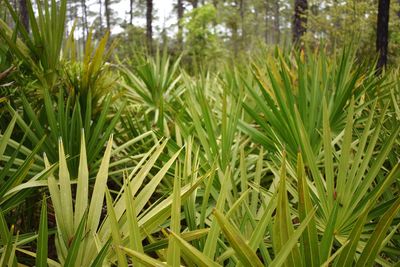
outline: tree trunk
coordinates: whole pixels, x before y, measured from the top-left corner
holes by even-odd
[[[184,9],[183,4],[183,0],[178,0],[177,3],[177,7],[178,25],[178,37],[177,35],[179,49],[182,50],[183,48],[183,31],[181,21],[183,17]]]
[[[146,31],[147,45],[149,49],[150,53],[152,50],[152,31],[153,5],[153,1],[151,0],[146,0],[147,7],[146,10]]]
[[[231,26],[232,32],[233,50],[235,57],[238,53],[239,49],[238,44],[239,40],[238,35],[238,24],[237,20],[233,20]]]
[[[387,63],[388,43],[389,16],[390,0],[379,0],[378,8],[377,27],[376,45],[376,49],[379,54],[377,65],[377,70],[378,74],[382,72],[383,67],[385,67]]]
[[[130,25],[133,25],[133,0],[130,0]]]
[[[105,6],[105,10],[106,22],[106,26],[108,31],[111,31],[110,18],[110,6],[109,8],[110,3],[108,2],[111,0],[105,0],[104,2]]]
[[[398,10],[397,15],[400,19],[400,10]],[[400,4],[400,0],[397,0],[398,4],[399,6]]]
[[[245,9],[244,0],[240,0],[239,5],[239,11],[241,27],[241,35],[240,46],[242,50],[245,49],[244,43],[245,43],[246,34],[245,27]]]
[[[279,0],[275,0],[274,3],[274,21],[275,43],[278,44],[280,43],[280,9]]]
[[[103,15],[102,8],[102,0],[98,0],[99,8],[99,17],[100,35],[102,35],[103,31],[103,18],[102,13]]]
[[[306,33],[307,15],[308,4],[307,0],[295,0],[294,5],[294,15],[292,32],[293,34],[293,43],[299,45],[300,43],[301,37]]]
[[[193,8],[197,8],[198,6],[198,0],[193,0],[191,1]]]
[[[67,11],[68,21],[73,22],[77,16],[76,11],[75,4],[71,1],[67,1]],[[70,33],[68,33],[68,26],[66,29],[66,37],[69,36]]]
[[[29,19],[27,7],[27,1],[25,0],[19,0],[19,8],[20,18],[24,27],[25,28],[28,33],[29,31]]]
[[[83,22],[82,26],[83,30],[82,29],[84,42],[85,43],[88,31],[87,13],[87,9],[86,2],[85,0],[81,0],[82,14],[82,22]]]
[[[269,42],[269,30],[270,32],[269,25],[269,0],[265,0],[264,9],[265,7],[265,16],[264,20],[265,26],[264,39],[266,44],[270,43]]]

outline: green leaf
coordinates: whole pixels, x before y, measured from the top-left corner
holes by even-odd
[[[86,152],[85,137],[84,132],[82,129],[81,139],[80,158],[78,174],[78,178],[75,203],[75,207],[74,224],[76,230],[84,214],[88,207],[88,205],[89,175],[87,161]]]
[[[138,223],[138,221],[136,215],[136,201],[133,199],[132,194],[130,188],[129,182],[126,178],[124,185],[125,194],[124,194],[126,209],[128,227],[129,237],[129,246],[128,248],[139,252],[143,252],[142,238],[140,233],[140,229]]]
[[[284,265],[286,261],[287,263],[288,257],[293,250],[293,248],[297,248],[297,244],[299,239],[311,220],[314,217],[316,209],[315,209],[311,212],[310,212],[300,225],[289,238],[282,248],[276,256],[273,261],[270,265],[272,267],[278,267]]]
[[[0,146],[0,157],[1,159],[7,146],[9,140],[11,136],[12,132],[14,128],[15,123],[17,119],[17,116],[13,116],[12,120],[11,121],[8,125],[5,131],[2,135],[0,141],[1,139]]]
[[[286,184],[286,164],[285,155],[284,153],[279,181],[278,196],[276,212],[275,220],[273,226],[273,234],[272,238],[273,242],[273,247],[276,254],[280,254],[282,250],[285,251],[289,248],[285,245],[290,239],[293,235],[294,230],[293,228],[287,195]],[[286,262],[288,266],[301,266],[301,261],[299,248],[296,246],[294,246],[292,251],[288,255]]]
[[[43,196],[41,213],[40,217],[39,230],[37,247],[36,260],[35,262],[37,267],[43,267],[47,266],[48,246],[48,233],[47,212],[47,200],[45,196]]]
[[[179,155],[181,151],[180,149],[179,151],[174,154],[163,166],[160,170],[144,187],[137,196],[136,201],[137,199],[137,211],[138,211],[142,210],[156,189],[160,182],[162,180],[169,169]]]
[[[93,262],[90,266],[93,267],[100,267],[104,266],[103,263],[106,257],[109,252],[109,248],[111,244],[111,240],[110,238],[102,248],[96,257]]]
[[[186,232],[180,233],[180,237],[187,241],[197,240],[198,239],[202,237],[203,237],[209,233],[209,229],[207,228],[205,229],[200,229],[188,232]],[[169,239],[162,239],[160,240],[155,242],[144,246],[144,252],[154,252],[154,251],[163,249],[168,247],[169,241]]]
[[[171,209],[171,231],[179,234],[181,226],[181,221],[180,217],[181,213],[181,184],[179,170],[179,165],[177,164],[176,172],[174,180],[173,195],[173,201]],[[174,238],[170,238],[169,241],[167,259],[167,263],[169,266],[178,267],[180,266],[180,250],[179,246]]]
[[[203,252],[208,258],[213,259],[216,252],[217,245],[217,241],[220,234],[220,227],[217,221],[213,220],[211,224],[210,231],[209,235],[207,237]],[[222,180],[222,185],[218,197],[216,207],[219,211],[223,211],[228,194],[229,189],[230,189],[229,185],[231,185],[230,178],[231,172],[228,167],[226,171],[223,175],[219,170],[218,174],[220,177],[221,182]]]
[[[111,198],[111,196],[108,190],[106,190],[106,194],[107,212],[110,219],[110,224],[109,226],[111,230],[111,232],[113,243],[114,251],[117,257],[118,262],[118,266],[127,267],[128,265],[126,258],[124,254],[120,249],[121,244],[122,246],[122,241],[120,235],[118,222],[116,218],[115,213],[113,209],[113,202]]]
[[[245,240],[240,233],[218,210],[214,209],[213,213],[219,224],[223,232],[235,251],[237,256],[241,263],[245,266],[263,266],[257,255],[253,249],[247,244]]]
[[[68,237],[64,219],[63,220],[64,215],[62,205],[61,198],[61,194],[56,180],[52,173],[51,172],[48,178],[48,186],[53,206],[57,224],[58,229],[63,238],[65,243],[67,243],[68,239]],[[46,154],[44,154],[44,159],[46,171],[50,169],[50,164],[48,161]]]
[[[120,246],[120,249],[124,251],[127,255],[133,258],[138,262],[139,262],[145,266],[154,267],[163,267],[168,266],[168,265],[164,263],[152,258],[152,257],[146,255],[146,254],[139,252]]]
[[[329,117],[327,105],[324,99],[323,106],[323,134],[322,139],[323,137],[324,151],[324,162],[326,181],[327,200],[330,208],[333,207],[334,195],[334,171],[332,154],[331,137],[331,131],[329,123]]]
[[[62,211],[64,215],[63,217],[65,226],[66,234],[66,238],[71,238],[74,232],[73,219],[74,218],[73,213],[72,195],[71,188],[71,182],[69,173],[66,160],[66,155],[65,155],[62,141],[60,138],[59,143],[59,169],[60,197],[60,201],[62,204]]]
[[[96,177],[95,183],[91,199],[88,215],[88,230],[91,231],[97,232],[97,228],[100,220],[101,212],[103,206],[104,196],[106,188],[106,184],[108,176],[108,170],[113,140],[113,136],[111,135],[108,142],[107,147],[102,160],[98,173]]]
[[[356,267],[366,266],[372,266],[380,250],[382,242],[385,238],[387,231],[391,224],[394,218],[397,214],[400,208],[400,198],[397,199],[393,204],[382,217],[379,222],[375,227],[374,231],[370,237],[360,257],[357,262]]]
[[[328,218],[328,223],[325,228],[324,231],[321,242],[320,243],[320,257],[321,261],[328,260],[329,256],[330,256],[331,252],[332,245],[335,237],[335,228],[337,220],[337,216],[339,208],[339,202],[335,200],[333,208]]]
[[[349,242],[349,243],[343,250],[339,256],[334,262],[334,266],[341,267],[353,266],[353,262],[355,258],[356,251],[363,228],[366,219],[371,205],[366,205],[368,206],[364,209],[354,225],[352,230],[348,238]],[[370,201],[369,204],[371,203]]]
[[[320,266],[319,255],[319,250],[318,237],[316,225],[315,220],[312,218],[302,236],[300,246],[302,250],[303,259],[304,259],[305,266]],[[297,167],[298,188],[299,200],[299,208],[298,206],[300,221],[304,221],[308,214],[313,211],[313,206],[311,201],[310,194],[308,189],[307,178],[305,173],[304,164],[300,153],[298,154]]]
[[[75,267],[76,262],[78,253],[81,248],[81,246],[83,243],[83,239],[85,231],[85,228],[87,220],[87,213],[85,213],[75,233],[72,238],[72,242],[69,248],[68,247],[68,252],[64,265],[66,267]]]
[[[17,262],[15,257],[13,256],[13,252],[12,235],[14,231],[14,226],[12,225],[10,230],[9,230],[2,210],[0,208],[0,236],[3,246],[3,251],[0,260],[0,266],[6,266],[8,262],[9,266],[17,266]],[[9,264],[12,259],[12,263],[11,265]]]
[[[329,257],[327,259],[321,266],[322,267],[328,267],[332,265],[331,263],[342,251],[347,246],[349,242],[349,240],[348,240],[337,250],[336,250],[334,254],[333,254]]]
[[[215,267],[220,266],[220,265],[211,260],[204,254],[198,250],[178,235],[172,232],[170,232],[170,236],[174,238],[176,240],[180,247],[182,252],[194,263],[198,266],[203,267]]]

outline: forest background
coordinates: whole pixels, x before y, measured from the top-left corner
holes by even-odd
[[[117,51],[121,59],[141,47],[147,47],[153,49],[167,48],[170,55],[189,57],[195,55],[205,62],[222,60],[226,58],[253,54],[267,46],[272,47],[276,45],[289,48],[291,44],[301,37],[304,44],[314,47],[322,46],[333,52],[336,47],[341,47],[357,42],[358,54],[363,58],[376,59],[378,50],[386,49],[384,40],[377,43],[378,38],[389,39],[387,53],[390,64],[398,64],[398,57],[396,52],[399,48],[400,39],[399,26],[400,20],[399,1],[381,1],[373,0],[345,1],[339,0],[317,1],[298,0],[294,1],[271,0],[199,1],[200,0],[159,1],[155,6],[154,1],[136,0],[125,1],[117,0],[102,0],[94,1],[81,0],[67,2],[66,36],[74,25],[75,37],[80,44],[80,50],[82,54],[90,29],[95,39],[99,40],[107,31],[111,32],[111,38],[120,40]],[[10,2],[19,13],[25,26],[29,26],[29,18],[26,7],[27,0],[15,0]],[[10,17],[5,20],[12,26],[13,21]],[[6,16],[7,10],[2,8],[2,16]],[[158,12],[157,5],[164,11]],[[379,23],[379,17],[384,23]],[[165,10],[172,12],[167,14]]]

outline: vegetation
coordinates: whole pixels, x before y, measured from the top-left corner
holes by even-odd
[[[26,17],[7,0],[2,0],[0,25],[0,231],[0,266],[396,266],[400,264],[400,86],[397,68],[392,65],[397,60],[386,40],[387,63],[381,64],[382,51],[373,45],[374,55],[362,57],[368,51],[365,36],[342,47],[334,43],[347,38],[343,33],[326,30],[326,44],[317,44],[321,30],[313,26],[317,19],[323,22],[329,18],[307,12],[313,8],[307,1],[296,1],[301,14],[296,14],[296,29],[287,33],[294,44],[283,45],[284,30],[279,23],[274,36],[277,45],[272,47],[270,35],[262,45],[247,31],[255,13],[238,0],[240,27],[234,9],[221,16],[221,1],[202,4],[191,0],[193,9],[183,14],[183,2],[179,0],[180,20],[178,38],[175,44],[164,43],[151,35],[152,21],[147,21],[146,30],[130,27],[118,37],[78,23],[66,29],[68,1],[24,1]],[[233,29],[231,39],[225,41],[218,32],[221,27]],[[110,9],[106,18],[107,29],[114,23]],[[145,44],[133,39],[131,32],[137,32]],[[153,11],[153,1],[146,1],[146,7]],[[337,12],[348,5],[337,5],[332,12]],[[285,13],[278,7],[278,14],[284,20]],[[132,40],[133,48],[123,41]]]

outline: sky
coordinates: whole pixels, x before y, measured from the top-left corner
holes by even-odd
[[[173,13],[173,0],[153,0],[154,16],[155,18],[153,22],[153,33],[158,34],[164,27],[168,29],[172,25],[176,23],[176,17]],[[121,2],[111,6],[113,10],[117,12],[119,18],[123,20],[129,20],[129,16],[127,13],[129,10],[129,6],[130,0],[121,0]],[[139,26],[145,26],[145,13],[139,18],[134,19],[133,24]],[[97,13],[99,9],[97,4],[97,0],[93,1],[91,5],[89,2],[89,8]],[[112,29],[112,33],[115,34],[123,30],[118,26]]]
[[[153,36],[160,36],[163,29],[166,28],[166,35],[172,36],[176,34],[177,30],[177,16],[173,10],[174,4],[177,0],[153,0]],[[111,9],[118,14],[118,18],[122,21],[129,21],[129,6],[130,0],[120,0],[120,2],[111,5]],[[86,4],[89,11],[93,12],[94,14],[98,14],[99,8],[98,0],[86,0]],[[146,23],[145,12],[138,17],[133,19],[133,24],[136,26],[145,27]],[[117,34],[123,31],[123,30],[119,25],[115,25],[111,30],[111,34]],[[93,22],[96,18],[96,16],[89,16],[88,20],[89,28]],[[79,27],[75,32],[75,37],[80,38],[82,33]],[[69,32],[73,25],[74,21],[69,21],[67,25],[68,31]],[[104,6],[102,7],[103,19],[103,24],[105,24],[104,11]],[[81,16],[81,8],[78,9],[79,16]],[[137,1],[139,0],[134,0],[134,6]]]

